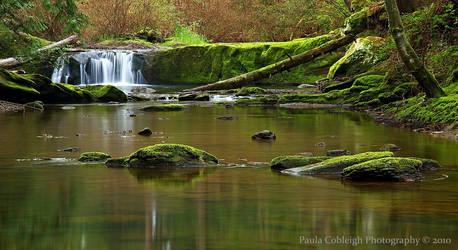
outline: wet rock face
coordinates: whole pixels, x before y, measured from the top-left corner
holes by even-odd
[[[202,150],[197,149],[190,146],[178,144],[155,144],[157,145],[142,148],[127,157],[124,164],[128,167],[133,168],[144,168],[167,167],[174,167],[178,166],[183,167],[194,166],[213,165],[218,163],[218,159],[214,156]]]
[[[85,152],[84,154],[83,152],[78,160],[78,161],[85,162],[91,162],[104,161],[110,158],[111,158],[111,156],[105,153],[101,152]]]
[[[420,169],[422,162],[414,159],[406,158],[388,157],[390,158],[385,158],[368,161],[345,168],[342,173],[342,178],[350,180],[356,180],[379,181],[411,181],[420,180],[422,177],[419,169]]]
[[[271,140],[276,139],[276,136],[272,131],[268,130],[265,130],[258,132],[253,135],[252,134],[252,139],[256,140],[259,139]]]
[[[129,157],[123,157],[119,158],[109,158],[105,163],[106,166],[110,168],[122,168],[127,166],[126,161],[126,159]]]

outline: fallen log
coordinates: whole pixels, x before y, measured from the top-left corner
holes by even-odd
[[[56,48],[64,46],[75,42],[78,41],[78,36],[74,35],[57,42],[51,44],[41,48],[33,52],[31,56],[21,57],[13,57],[4,59],[0,59],[0,67],[7,68],[13,68],[21,65],[31,60],[34,54],[40,53],[46,51]]]
[[[335,50],[354,41],[355,37],[352,35],[345,35],[335,39],[315,48],[281,61],[264,67],[238,76],[231,78],[219,81],[215,83],[197,87],[192,89],[194,91],[215,90],[237,88],[262,79],[267,78],[273,75],[310,61],[324,54]]]

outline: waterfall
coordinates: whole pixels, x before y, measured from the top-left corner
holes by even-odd
[[[64,57],[59,58],[58,62],[59,66],[55,68],[51,77],[53,82],[74,84],[78,85],[97,84],[109,84],[117,86],[122,86],[136,84],[142,84],[146,82],[141,73],[141,69],[143,62],[143,58],[133,51],[115,50],[90,50],[92,51],[83,52]]]

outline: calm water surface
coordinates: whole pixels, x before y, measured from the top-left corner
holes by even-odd
[[[96,105],[73,105],[74,109],[64,109],[60,106],[52,106],[42,113],[28,113],[0,114],[0,249],[333,249],[338,248],[361,249],[393,249],[389,245],[365,243],[367,235],[379,238],[410,237],[450,238],[452,243],[440,245],[429,244],[407,245],[407,249],[456,249],[458,245],[458,188],[458,143],[399,129],[380,126],[361,114],[339,110],[295,110],[256,107],[190,106],[183,111],[147,113],[135,111],[140,104],[112,105]],[[384,143],[395,143],[404,149],[397,154],[437,159],[443,166],[443,170],[425,175],[424,181],[416,183],[354,183],[324,178],[283,176],[262,165],[251,166],[246,162],[266,162],[279,155],[309,152],[320,155],[331,149],[345,148],[355,153],[378,149]],[[141,147],[161,142],[186,144],[203,149],[230,163],[237,163],[241,167],[168,170],[147,170],[109,169],[97,164],[79,164],[73,160],[55,159],[51,161],[36,161],[31,159],[40,157],[75,158],[81,153],[56,152],[61,148],[78,147],[83,151],[103,151],[115,156],[124,156]],[[300,239],[326,239],[326,237],[362,237],[362,243],[356,246],[337,244],[299,244]],[[251,141],[250,136],[263,128],[276,132],[277,140],[271,143]],[[149,137],[137,136],[134,132],[149,126],[155,133]],[[223,115],[237,116],[237,120],[227,121],[215,119]],[[326,148],[314,146],[319,142],[326,142]],[[436,180],[446,173],[450,178]],[[39,137],[44,134],[52,135],[53,138]],[[130,117],[129,113],[136,113],[137,117]]]

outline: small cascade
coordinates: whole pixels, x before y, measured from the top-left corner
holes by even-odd
[[[142,77],[141,68],[143,64],[143,57],[139,54],[133,51],[115,50],[90,50],[92,51],[83,52],[60,58],[58,62],[59,66],[54,69],[52,76],[52,81],[55,82],[79,85],[98,84],[111,84],[117,86],[121,86],[146,83],[146,80]]]

